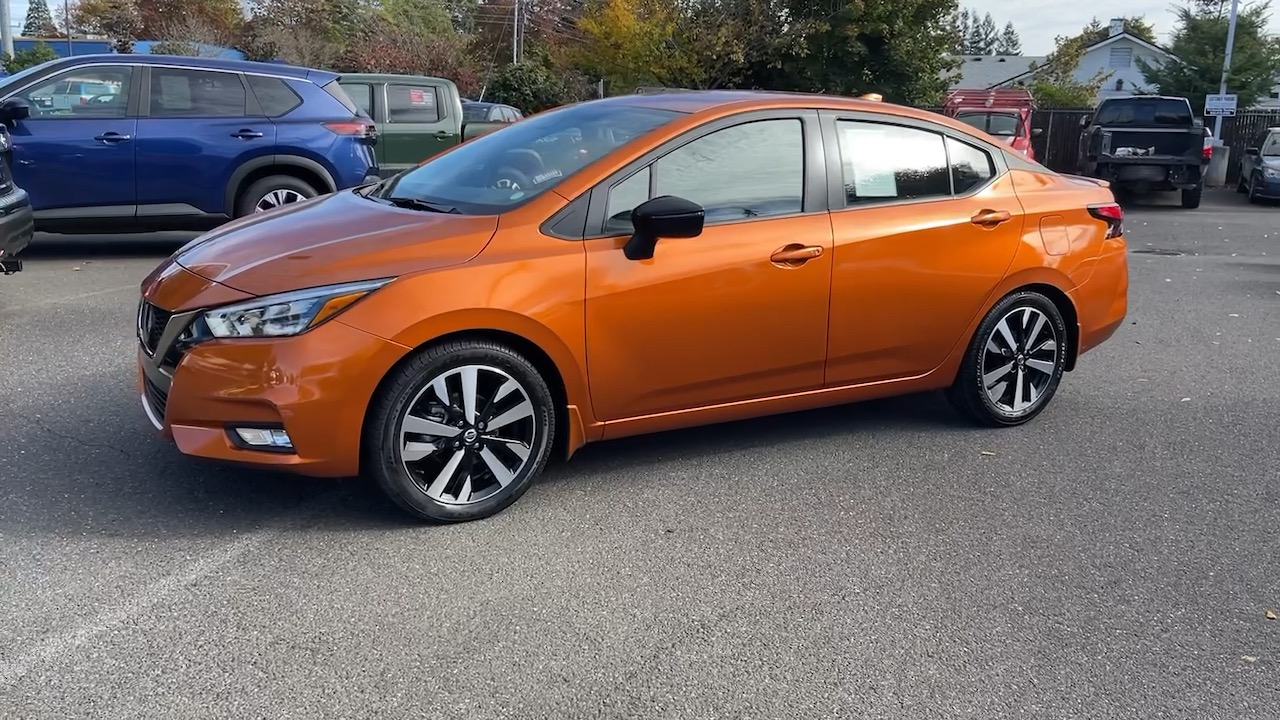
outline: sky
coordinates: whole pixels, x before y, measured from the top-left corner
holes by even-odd
[[[1113,15],[1140,16],[1153,25],[1160,43],[1167,44],[1176,20],[1173,10],[1175,6],[1186,4],[1184,0],[1128,0],[1122,4],[1111,0],[1075,0],[1065,3],[1060,0],[960,0],[960,6],[977,10],[980,16],[990,12],[998,28],[1011,21],[1020,35],[1023,55],[1037,56],[1046,55],[1053,50],[1055,36],[1073,34],[1087,25],[1095,16],[1104,27]],[[1269,29],[1274,33],[1280,34],[1280,3],[1275,3]]]

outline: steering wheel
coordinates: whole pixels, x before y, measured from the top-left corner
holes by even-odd
[[[533,183],[529,176],[522,171],[510,165],[504,165],[495,171],[491,189],[508,190],[514,192],[521,191],[531,188]]]

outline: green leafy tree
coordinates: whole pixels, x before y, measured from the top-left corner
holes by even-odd
[[[981,19],[971,24],[968,37],[967,50],[968,54],[985,55],[992,55],[999,39],[995,23],[990,13],[986,13]]]
[[[1169,49],[1178,58],[1157,65],[1137,60],[1146,81],[1165,94],[1187,97],[1196,111],[1203,109],[1206,95],[1218,92],[1224,62],[1230,3],[1200,0],[1192,8],[1177,8],[1178,21]],[[1237,94],[1239,108],[1250,107],[1270,92],[1275,82],[1275,73],[1280,64],[1280,41],[1267,34],[1270,4],[1268,0],[1239,8],[1231,65],[1227,81],[1228,92]]]
[[[1039,106],[1045,108],[1066,108],[1075,109],[1092,107],[1102,86],[1112,73],[1101,70],[1085,82],[1078,80],[1076,74],[1087,45],[1085,34],[1073,36],[1057,36],[1055,49],[1042,64],[1031,63],[1030,79],[1022,84],[1030,87]]]
[[[261,60],[279,59],[290,63],[312,67],[332,67],[346,51],[349,43],[360,34],[368,16],[368,4],[363,0],[254,0],[250,18],[246,24],[241,48],[250,59]]]
[[[142,29],[142,20],[137,0],[79,0],[71,11],[71,19],[74,27],[81,32],[100,35],[110,39],[116,52],[121,53],[131,53]]]
[[[953,54],[969,54],[969,39],[975,19],[969,8],[961,8],[953,12],[951,22],[954,41]]]
[[[1119,18],[1124,22],[1124,31],[1152,44],[1158,44],[1153,26],[1140,15],[1136,16]],[[1101,23],[1095,16],[1083,30],[1082,37],[1085,47],[1091,46],[1108,38],[1110,33],[1110,25]]]
[[[26,37],[50,38],[59,36],[59,32],[53,18],[46,0],[29,0],[28,9],[22,31],[22,35]]]
[[[40,42],[30,49],[20,50],[11,55],[5,54],[3,58],[3,66],[6,72],[12,73],[56,59],[60,57],[54,49],[44,42]]]
[[[1013,25],[1012,22],[1007,22],[997,40],[995,44],[994,51],[994,55],[1001,55],[1014,56],[1021,55],[1021,50],[1020,37]]]

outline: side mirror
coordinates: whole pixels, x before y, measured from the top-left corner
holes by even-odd
[[[1033,128],[1031,131],[1031,137],[1038,137],[1043,134],[1043,128]]]
[[[700,205],[676,196],[662,196],[646,201],[633,209],[631,216],[634,232],[623,248],[625,256],[630,260],[652,259],[658,238],[687,238],[696,237],[702,233],[705,219],[705,211]]]
[[[1255,147],[1246,147],[1244,150],[1245,154],[1251,156],[1259,154],[1259,148]]]
[[[30,117],[30,107],[26,100],[18,97],[14,97],[6,100],[0,104],[0,119],[6,123],[10,123]]]
[[[1091,115],[1084,115],[1080,120],[1078,125],[1082,128],[1087,127],[1090,123],[1091,119]]]

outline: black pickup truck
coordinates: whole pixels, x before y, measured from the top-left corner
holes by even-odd
[[[1188,99],[1181,97],[1157,96],[1134,96],[1103,100],[1091,114],[1082,118],[1078,173],[1084,175],[1109,181],[1117,194],[1181,190],[1181,207],[1191,209],[1200,205],[1208,159],[1205,153],[1205,133],[1203,123],[1196,119]]]

